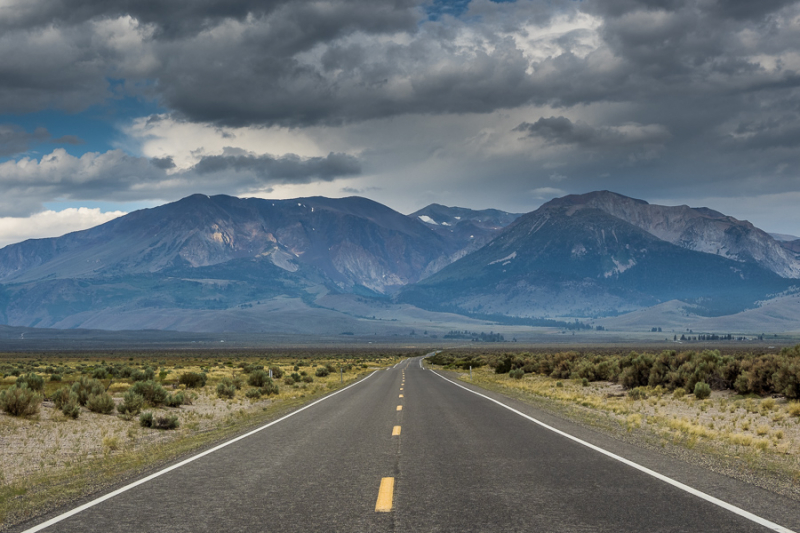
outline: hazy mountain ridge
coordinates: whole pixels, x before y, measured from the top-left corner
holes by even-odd
[[[800,278],[800,261],[791,249],[748,221],[742,221],[707,208],[692,208],[688,206],[666,206],[656,205],[607,191],[599,191],[582,195],[571,195],[555,199],[546,204],[569,206],[573,209],[595,208],[628,222],[663,240],[691,250],[714,254],[741,262],[754,262],[786,278]]]
[[[551,201],[532,213],[524,215],[486,246],[446,267],[436,274],[400,292],[401,300],[423,307],[480,314],[529,317],[580,316],[612,315],[676,299],[703,301],[704,312],[715,314],[740,311],[768,293],[784,290],[791,282],[753,263],[737,262],[717,255],[690,250],[667,242],[603,210],[569,202]]]
[[[482,319],[489,317],[545,318],[613,316],[675,300],[689,303],[697,316],[723,315],[747,309],[797,283],[761,266],[776,266],[773,239],[753,226],[711,210],[655,206],[606,191],[554,200],[523,216],[492,209],[479,211],[433,204],[408,216],[365,198],[330,199],[321,197],[275,200],[195,195],[156,208],[140,210],[97,227],[51,239],[30,240],[0,249],[0,324],[64,328],[92,327],[111,329],[154,328],[202,331],[316,331],[334,335],[340,328],[360,333],[396,331],[393,315],[412,321],[454,323],[449,311]],[[777,248],[790,255],[792,240]],[[690,222],[681,223],[680,214],[685,212]],[[679,245],[658,237],[658,231]],[[738,249],[737,260],[726,257]],[[769,241],[761,248],[762,233]]]

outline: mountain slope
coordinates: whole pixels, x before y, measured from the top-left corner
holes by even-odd
[[[318,197],[287,200],[242,199],[226,196],[194,195],[174,203],[135,212],[97,227],[56,238],[27,241],[0,249],[0,283],[20,283],[46,279],[90,278],[164,272],[177,268],[200,268],[240,259],[264,258],[286,271],[295,272],[302,266],[317,272],[336,287],[346,290],[362,286],[379,293],[390,292],[417,279],[427,266],[444,256],[447,246],[443,239],[421,222],[413,220],[378,203],[362,198],[327,199]]]
[[[474,314],[528,317],[563,316],[599,316],[628,311],[675,299],[697,301],[708,315],[735,312],[750,305],[768,293],[781,291],[792,282],[752,263],[741,263],[715,255],[693,251],[672,244],[602,210],[560,202],[550,202],[534,212],[524,215],[486,246],[443,269],[435,275],[401,291],[399,299],[425,308],[458,310]]]
[[[575,210],[589,208],[598,209],[634,225],[663,240],[691,250],[715,254],[741,262],[756,263],[786,278],[800,278],[800,260],[770,235],[746,221],[742,221],[707,208],[691,208],[687,206],[660,206],[607,191],[599,191],[581,195],[571,195],[552,200],[549,205],[569,207]]]

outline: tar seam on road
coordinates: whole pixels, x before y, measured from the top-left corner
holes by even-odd
[[[436,375],[446,381],[471,393],[484,398],[527,419],[544,428],[629,466],[662,481],[749,520],[774,531],[785,533],[795,533],[794,531],[709,495],[682,483],[615,454],[544,423],[509,406],[488,396],[472,390],[437,373],[432,372]]]
[[[350,388],[363,382],[370,378],[376,372],[372,372],[367,377],[296,410],[276,420],[240,436],[225,442],[211,449],[200,453],[182,461],[98,498],[22,532],[23,533],[35,533],[53,525],[129,490],[154,479],[232,444],[259,432],[291,417]]]

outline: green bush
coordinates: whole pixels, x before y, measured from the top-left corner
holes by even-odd
[[[89,396],[102,394],[106,392],[104,386],[99,380],[83,376],[78,382],[73,383],[72,390],[77,396],[79,405],[85,406],[88,400]]]
[[[273,366],[269,368],[272,372],[272,377],[275,379],[279,379],[284,376],[283,375],[283,371],[277,366]]]
[[[153,413],[148,411],[149,412],[144,412],[140,414],[139,418],[139,422],[141,427],[150,428],[153,426]]]
[[[643,387],[636,387],[630,390],[629,390],[627,394],[630,399],[634,400],[642,400],[647,399],[648,395],[646,389]]]
[[[680,398],[686,395],[686,390],[681,387],[677,387],[673,392],[673,397],[676,398]]]
[[[201,388],[205,386],[207,381],[207,376],[205,373],[189,372],[180,374],[178,382],[184,385],[188,388]]]
[[[51,398],[54,403],[56,409],[61,409],[64,404],[68,402],[72,399],[77,403],[77,395],[70,388],[65,386],[58,389],[54,392]]]
[[[123,396],[123,400],[117,407],[117,411],[123,418],[130,419],[140,413],[145,404],[145,400],[143,396],[129,389]]]
[[[17,386],[27,385],[25,386],[32,391],[38,392],[43,390],[44,386],[44,379],[36,373],[30,373],[23,376],[18,377],[16,381]]]
[[[261,397],[262,395],[261,390],[257,388],[250,388],[245,394],[246,397],[252,399],[257,399]]]
[[[100,368],[95,368],[92,372],[91,376],[92,378],[100,380],[107,379],[108,375],[106,369],[102,367],[98,367]]]
[[[706,383],[701,381],[696,383],[694,389],[694,394],[696,398],[701,399],[705,399],[709,397],[711,393],[711,387]]]
[[[318,377],[324,377],[329,375],[330,373],[329,369],[326,367],[321,366],[316,368],[315,375]]]
[[[268,382],[272,381],[267,372],[263,370],[255,370],[249,374],[247,383],[252,387],[262,387]]]
[[[63,378],[61,374],[51,374],[49,380],[49,381],[54,382],[61,382]]]
[[[152,380],[134,382],[134,385],[129,390],[144,397],[146,403],[152,407],[163,405],[167,402],[168,394],[162,385]]]
[[[290,376],[293,380],[294,382],[298,383],[302,381],[302,377],[300,374],[296,373],[292,373]]]
[[[235,396],[236,388],[233,382],[230,378],[223,378],[223,380],[217,385],[216,390],[217,395],[221,398],[226,398],[230,399]]]
[[[303,375],[302,381],[305,383],[311,383],[314,381],[312,377],[308,375],[304,376]]]
[[[269,382],[264,384],[261,388],[261,394],[266,396],[279,394],[279,389],[277,384],[272,381],[274,380],[269,380]]]
[[[159,415],[153,419],[151,427],[154,429],[169,430],[178,428],[179,424],[178,417],[175,415],[165,414],[167,415]]]
[[[38,414],[43,397],[34,390],[30,389],[24,382],[22,385],[13,385],[8,389],[0,393],[0,409],[13,416],[28,416]]]
[[[135,382],[144,381],[151,381],[155,379],[155,370],[151,367],[148,366],[143,369],[136,369],[132,371],[130,375],[130,379]]]
[[[180,391],[166,398],[165,404],[169,407],[179,407],[186,403],[186,397],[184,391]]]
[[[104,392],[103,393],[90,395],[87,401],[86,406],[90,411],[105,414],[111,414],[115,408],[114,402],[111,396],[108,393]]]
[[[509,377],[513,378],[514,379],[521,379],[523,378],[525,373],[523,369],[521,368],[517,368],[519,369],[511,370],[509,373]]]
[[[284,379],[284,384],[288,385],[289,386],[293,386],[296,382],[292,376],[286,376]]]
[[[79,417],[81,411],[80,406],[76,399],[78,397],[75,396],[61,406],[61,410],[64,415],[70,418],[75,419]]]

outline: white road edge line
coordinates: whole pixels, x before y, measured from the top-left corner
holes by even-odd
[[[127,485],[51,519],[24,531],[21,533],[34,533],[40,531],[101,503],[127,491],[183,466],[261,431],[287,419],[356,385],[360,384],[374,375],[378,371],[372,371],[367,377],[311,403],[267,424],[191,457],[180,462]]]
[[[441,375],[434,371],[433,373],[444,380],[473,394],[477,395],[497,404],[544,428],[609,457],[662,481],[733,513],[774,531],[785,533],[796,533],[789,529],[707,494],[666,476],[576,437],[546,424],[536,419],[481,393],[472,390]]]

